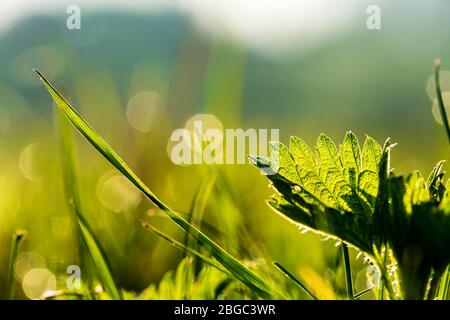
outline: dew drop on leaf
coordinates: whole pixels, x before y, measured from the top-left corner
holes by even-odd
[[[294,185],[293,188],[293,192],[295,193],[299,193],[303,190],[302,189],[299,185]]]

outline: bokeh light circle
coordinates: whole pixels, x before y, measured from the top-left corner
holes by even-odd
[[[139,131],[144,132],[149,132],[158,128],[158,124],[161,119],[163,105],[160,97],[157,93],[153,92],[140,92],[131,98],[128,104],[126,113],[128,121],[132,127]]]
[[[57,286],[57,281],[55,275],[47,269],[43,268],[35,268],[26,273],[23,279],[22,286],[24,292],[28,298],[33,299],[37,299],[42,296],[48,291],[52,291],[56,290]]]
[[[122,175],[118,175],[114,173],[107,173],[99,179],[97,187],[97,196],[101,204],[108,209],[115,212],[130,212],[137,208],[141,200],[141,195],[138,189]]]

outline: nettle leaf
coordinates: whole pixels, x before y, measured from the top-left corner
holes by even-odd
[[[390,150],[390,143],[386,146],[384,152],[374,139],[367,136],[362,153],[357,137],[352,133],[348,131],[339,150],[330,138],[323,134],[319,136],[315,149],[316,156],[304,141],[297,137],[291,137],[289,148],[278,142],[272,143],[271,150],[278,155],[278,163],[272,163],[268,160],[257,157],[252,157],[253,162],[261,169],[271,166],[275,174],[268,176],[278,193],[269,200],[270,206],[296,223],[320,233],[340,239],[368,253],[372,253],[372,245],[374,241],[380,243],[380,239],[374,239],[373,224],[373,219],[376,209],[376,201],[380,185],[380,165],[383,153],[387,154]]]
[[[278,161],[264,159],[259,157],[250,157],[256,166],[274,174],[267,175],[277,193],[267,202],[276,212],[302,227],[344,242],[366,253],[377,264],[381,267],[380,252],[387,246],[393,252],[393,263],[397,265],[400,285],[394,279],[390,294],[410,299],[421,299],[425,297],[428,283],[434,278],[438,280],[450,262],[450,181],[444,182],[443,161],[439,161],[426,180],[418,170],[407,176],[394,176],[390,165],[390,151],[393,146],[388,139],[382,148],[373,138],[366,137],[362,150],[354,133],[348,132],[338,150],[332,140],[324,134],[320,134],[315,147],[316,155],[313,154],[307,144],[298,137],[291,137],[289,148],[278,142],[272,144],[272,151],[279,156]],[[427,296],[432,297],[434,293],[430,291]]]
[[[367,136],[363,147],[362,164],[363,170],[367,170],[379,173],[379,164],[381,160],[382,152],[380,145],[371,137]]]

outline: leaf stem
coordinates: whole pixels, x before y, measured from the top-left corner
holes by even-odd
[[[347,293],[347,297],[349,300],[353,300],[354,298],[353,288],[351,270],[350,260],[349,255],[348,247],[344,242],[342,245],[342,250],[344,263],[345,273],[346,283]]]
[[[380,280],[380,286],[378,294],[378,300],[384,300],[384,281],[383,277],[380,277],[379,282]],[[386,241],[384,246],[385,248],[383,256],[383,264],[385,267],[387,260],[387,248]]]
[[[436,91],[436,96],[440,112],[441,118],[445,128],[449,142],[450,144],[450,128],[444,104],[441,90],[440,79],[440,68],[441,62],[439,58],[436,58],[434,62],[434,75]]]
[[[389,273],[386,268],[385,262],[382,261],[385,259],[381,259],[380,254],[374,245],[374,256],[373,256],[375,264],[378,266],[380,273],[380,277],[381,275],[380,281],[383,281],[384,285],[385,288],[389,298],[394,300],[398,299],[392,283]]]

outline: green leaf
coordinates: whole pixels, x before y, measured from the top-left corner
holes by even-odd
[[[319,171],[317,166],[317,162],[308,146],[300,139],[295,137],[291,137],[290,150],[280,143],[274,145],[285,158],[292,159],[291,162],[280,162],[280,167],[279,174],[284,171],[293,170],[295,169],[298,179],[293,181],[286,175],[283,176],[292,182],[300,184],[298,185],[313,196],[308,198],[309,203],[317,203],[317,199],[324,205],[338,209],[342,209],[339,198],[334,195],[332,189],[329,189],[322,177],[319,175]]]
[[[361,153],[358,140],[352,133],[348,131],[338,153],[335,143],[322,133],[318,139],[316,147],[317,158],[313,156],[306,144],[299,138],[291,137],[290,150],[280,143],[273,144],[272,150],[280,154],[279,169],[267,160],[257,157],[251,157],[254,164],[260,168],[270,166],[274,174],[267,176],[277,193],[270,198],[268,204],[278,213],[291,221],[317,233],[326,235],[351,245],[366,253],[378,266],[382,272],[383,280],[391,298],[422,299],[426,296],[426,288],[430,282],[432,288],[427,295],[433,298],[438,287],[437,284],[450,262],[450,182],[444,183],[443,162],[439,162],[432,171],[426,182],[420,172],[416,171],[406,177],[394,176],[390,164],[390,151],[394,145],[387,140],[382,149],[374,139],[367,136]],[[392,249],[392,259],[398,266],[398,273],[390,276],[381,253]],[[353,297],[350,280],[348,284],[349,297]],[[350,279],[350,268],[347,268],[348,279]]]
[[[316,149],[317,155],[319,160],[320,168],[332,168],[341,174],[343,170],[343,166],[340,158],[339,157],[337,149],[333,141],[329,137],[322,133],[319,137],[317,141],[317,145]]]
[[[381,160],[382,151],[380,145],[371,137],[367,136],[363,146],[362,161],[362,169],[371,171],[375,172],[379,172],[379,164]]]
[[[293,158],[297,165],[303,168],[307,168],[310,170],[315,170],[317,164],[313,154],[309,147],[304,141],[297,137],[291,135],[290,140],[290,150]]]
[[[347,181],[349,181],[352,187],[355,188],[358,182],[358,176],[361,170],[361,159],[360,148],[358,140],[356,136],[352,132],[347,132],[340,150],[341,151],[342,161],[344,165],[344,172],[346,176]]]
[[[306,143],[296,137],[290,137],[290,149],[278,142],[272,144],[272,150],[279,154],[278,171],[268,177],[279,194],[272,197],[269,203],[276,210],[292,220],[316,231],[342,239],[352,245],[361,246],[370,253],[373,239],[372,221],[371,217],[374,213],[379,186],[379,178],[378,169],[372,172],[369,168],[379,167],[382,153],[377,151],[379,146],[373,139],[367,138],[365,143],[366,149],[365,163],[367,168],[363,167],[362,154],[356,137],[350,131],[346,136],[342,145],[340,156],[334,143],[324,134],[320,135],[316,145],[317,159],[313,155]],[[273,170],[278,168],[267,160],[256,157],[251,157],[252,162],[260,168],[271,166]]]

